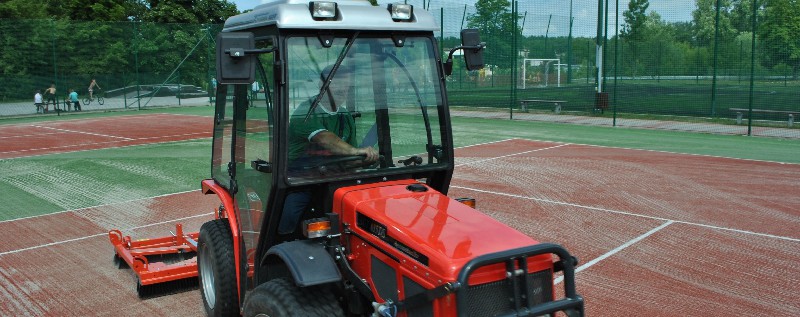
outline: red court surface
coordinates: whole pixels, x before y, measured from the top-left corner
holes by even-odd
[[[800,165],[786,164],[514,139],[458,149],[450,197],[477,197],[478,209],[539,241],[560,243],[581,260],[577,275],[577,289],[586,299],[587,316],[800,316],[800,203]],[[186,224],[187,230],[197,230],[201,223],[210,219],[215,197],[202,196],[198,191],[131,201],[0,223],[0,315],[89,316],[198,316],[203,314],[199,290],[145,300],[138,299],[132,272],[115,268],[111,261],[113,252],[105,232],[116,227],[135,238],[165,235],[178,221]]]
[[[212,117],[170,114],[149,114],[147,115],[132,115],[86,119],[65,120],[13,125],[0,126],[0,159],[106,148],[185,140],[211,137],[212,123]]]

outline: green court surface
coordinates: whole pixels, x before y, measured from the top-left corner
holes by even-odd
[[[581,125],[557,123],[471,118],[453,118],[454,141],[456,146],[462,146],[478,143],[513,138],[615,147],[671,152],[790,163],[800,163],[800,139],[791,139],[710,134],[687,132]]]

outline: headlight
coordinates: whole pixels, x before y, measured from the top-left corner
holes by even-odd
[[[337,3],[333,2],[326,2],[317,1],[309,3],[309,7],[313,18],[318,19],[328,19],[335,18],[337,9]]]
[[[413,6],[408,4],[402,4],[396,3],[394,4],[389,4],[388,9],[391,14],[391,18],[394,20],[403,21],[407,21],[411,20],[413,13]]]

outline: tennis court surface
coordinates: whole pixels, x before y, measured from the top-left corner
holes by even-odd
[[[512,139],[458,148],[450,197],[476,197],[479,210],[540,241],[560,243],[580,259],[577,277],[578,291],[585,297],[588,316],[800,316],[800,187],[800,165],[518,139]],[[199,290],[144,300],[137,298],[134,276],[129,270],[118,270],[112,263],[113,251],[106,232],[117,227],[136,239],[166,235],[179,221],[189,230],[197,230],[202,223],[211,219],[216,197],[204,197],[198,190],[123,201],[112,201],[102,205],[0,222],[0,316],[44,315],[49,316],[198,316],[203,314]],[[187,126],[169,138],[155,138],[157,126],[142,130],[143,124],[156,124],[152,116],[127,116],[87,122],[74,120],[35,125],[55,136],[79,135],[83,138],[65,138],[57,144],[45,143],[25,125],[0,127],[0,153],[6,159],[22,159],[26,156],[207,137],[211,120],[207,117],[165,115],[185,119]],[[176,118],[169,119],[170,124],[174,130]],[[94,142],[81,141],[102,136]],[[103,121],[115,120],[109,127]]]

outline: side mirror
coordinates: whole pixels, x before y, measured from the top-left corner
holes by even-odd
[[[256,54],[247,54],[255,48],[255,42],[253,33],[249,32],[220,32],[217,37],[217,41],[216,55],[217,59],[216,64],[217,80],[222,84],[248,84],[253,82],[255,78],[255,62]]]
[[[466,69],[470,71],[482,69],[484,67],[483,54],[483,50],[485,47],[485,43],[481,42],[479,32],[477,29],[465,29],[461,31],[462,45],[451,49],[448,55],[448,59],[443,64],[443,69],[446,76],[451,76],[453,64],[452,58],[455,51],[462,50],[465,59]]]
[[[464,47],[463,53],[467,70],[478,70],[484,68],[483,51],[485,44],[481,43],[480,38],[479,30],[475,29],[463,29],[461,33],[462,46]]]

